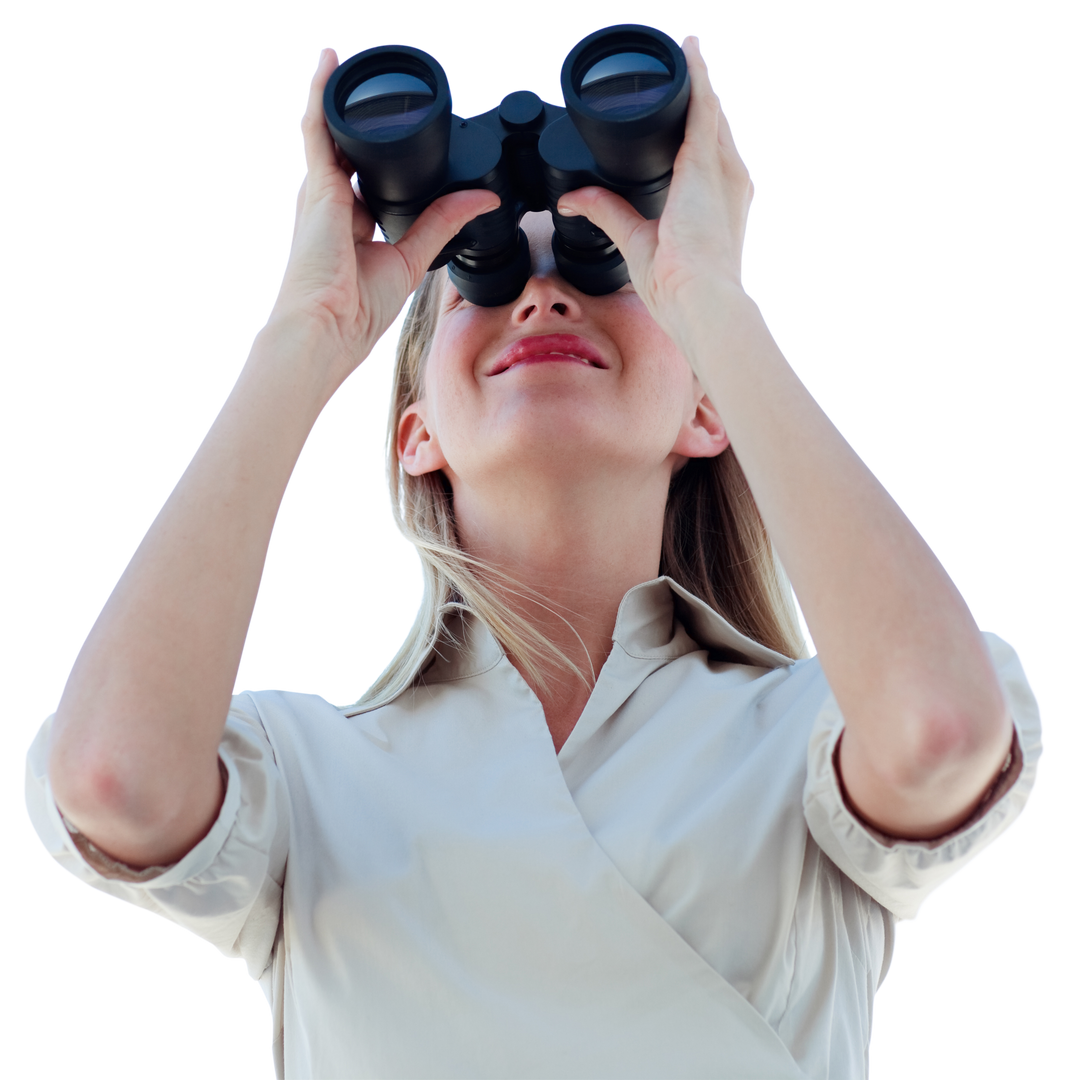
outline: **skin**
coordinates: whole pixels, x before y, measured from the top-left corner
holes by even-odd
[[[549,607],[515,598],[509,602],[553,638],[592,682],[608,655],[619,600],[629,588],[658,575],[662,526],[671,474],[692,457],[715,455],[729,445],[723,426],[684,357],[652,318],[632,286],[603,297],[586,296],[559,278],[551,252],[552,217],[547,213],[525,217],[534,272],[515,303],[486,309],[465,302],[450,282],[444,288],[436,336],[425,368],[426,397],[407,410],[399,426],[401,463],[411,475],[443,469],[452,486],[457,524],[464,547],[538,591]],[[501,357],[515,342],[560,333],[582,338],[599,353],[605,368],[590,367],[563,355],[493,373]],[[561,677],[540,695],[557,750],[573,728],[589,695],[589,684],[576,676]]]
[[[542,260],[526,292],[508,311],[474,312],[450,290],[428,366],[427,395],[407,415],[401,456],[409,472],[443,468],[454,486],[460,535],[473,549],[588,617],[575,623],[596,672],[605,660],[620,598],[631,585],[655,576],[659,564],[660,530],[636,525],[660,522],[675,455],[711,456],[731,441],[792,583],[846,724],[839,756],[841,782],[857,813],[889,835],[920,838],[941,835],[970,815],[1009,753],[1012,727],[981,630],[963,595],[930,545],[789,364],[755,298],[745,289],[745,240],[757,190],[694,35],[683,40],[693,86],[685,142],[677,157],[670,197],[660,220],[647,221],[617,196],[596,187],[568,194],[558,206],[589,218],[621,247],[634,284],[606,301],[578,295]],[[625,376],[651,373],[656,385],[635,396],[619,393],[608,372],[565,364],[534,365],[513,382],[484,375],[495,356],[526,328],[567,324],[606,333],[616,346]],[[578,720],[587,694],[576,678],[569,687],[541,699],[558,749]],[[542,617],[542,629],[566,649],[572,632]],[[544,253],[544,221],[532,226]],[[698,385],[687,389],[684,361]]]
[[[478,310],[447,293],[421,399],[403,418],[401,461],[411,474],[441,467],[453,482],[460,535],[469,549],[541,592],[551,607],[525,610],[564,651],[596,673],[607,655],[618,603],[628,588],[657,575],[663,507],[672,470],[689,457],[720,453],[730,439],[793,584],[847,725],[839,753],[843,782],[858,812],[888,834],[935,837],[969,815],[1010,748],[1011,724],[987,653],[966,606],[930,550],[794,376],[740,282],[742,241],[752,188],[693,38],[684,43],[693,85],[686,136],[662,219],[648,223],[621,200],[598,188],[569,193],[560,206],[592,219],[621,245],[634,285],[609,297],[587,298],[562,282],[544,253],[545,227],[531,221],[537,270],[516,304]],[[307,434],[329,397],[363,360],[449,237],[497,201],[485,192],[459,192],[435,203],[396,247],[381,243],[324,126],[320,96],[337,57],[327,49],[313,80],[303,127],[309,173],[300,193],[291,259],[274,309],[215,424],[129,565],[82,649],[56,714],[50,764],[52,786],[63,813],[105,852],[135,866],[173,862],[207,833],[223,795],[217,750],[277,508]],[[494,361],[519,338],[557,332],[575,333],[597,347],[605,367],[550,360],[491,375]],[[588,686],[563,678],[541,697],[556,746],[566,740],[588,696]]]
[[[811,398],[778,349],[740,278],[742,241],[753,189],[693,38],[684,45],[693,81],[686,140],[677,160],[670,203],[659,222],[646,222],[619,198],[596,188],[569,195],[566,204],[607,231],[623,250],[637,290],[653,316],[677,344],[715,403],[794,588],[846,724],[840,748],[840,771],[848,795],[863,817],[890,835],[920,838],[938,836],[967,818],[1008,754],[1013,728],[984,643],[962,598],[924,541]]]

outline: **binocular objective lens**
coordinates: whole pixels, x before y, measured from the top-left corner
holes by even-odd
[[[380,136],[401,135],[415,126],[427,116],[435,100],[435,93],[428,84],[415,75],[399,72],[389,72],[368,78],[353,89],[345,102],[342,116],[347,124],[362,135],[376,135]]]
[[[637,52],[623,52],[610,55],[592,65],[582,78],[579,90],[579,99],[591,109],[608,117],[617,118],[630,117],[658,103],[665,95],[670,87],[673,77],[667,66],[654,56]]]

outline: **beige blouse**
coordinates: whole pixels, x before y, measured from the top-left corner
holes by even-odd
[[[631,590],[621,603],[611,652],[581,718],[557,757],[539,702],[481,623],[458,606],[449,615],[454,641],[440,643],[422,679],[384,707],[339,709],[314,696],[269,692],[235,696],[220,752],[229,780],[220,817],[204,840],[176,865],[137,872],[113,863],[63,826],[45,775],[48,722],[29,752],[28,803],[38,833],[60,863],[94,887],[165,915],[245,961],[273,1004],[278,1075],[292,1078],[391,1077],[559,1077],[852,1078],[865,1076],[873,997],[891,959],[894,919],[913,916],[923,898],[1017,817],[1031,787],[1040,750],[1037,708],[1014,652],[994,636],[987,639],[1015,720],[1017,737],[1006,767],[979,813],[938,842],[896,842],[863,826],[844,803],[832,757],[844,724],[817,660],[790,661],[744,637],[695,597],[663,577]]]

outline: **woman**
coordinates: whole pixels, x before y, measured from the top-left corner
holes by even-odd
[[[865,1070],[872,995],[890,957],[893,922],[1012,820],[1031,786],[1038,749],[1035,707],[1010,649],[981,635],[936,559],[794,377],[740,283],[741,244],[752,189],[692,38],[685,45],[694,90],[665,215],[651,223],[597,188],[569,193],[559,211],[588,216],[621,246],[634,284],[609,297],[585,297],[555,275],[545,222],[528,220],[535,271],[514,305],[471,307],[437,274],[422,282],[400,348],[392,437],[395,498],[429,573],[425,607],[400,655],[360,706],[341,711],[317,698],[276,693],[230,696],[274,517],[302,444],[324,403],[373,347],[448,238],[497,199],[471,190],[440,199],[395,247],[378,243],[324,126],[321,95],[337,57],[323,53],[304,123],[308,163],[289,267],[273,313],[222,413],[112,595],[80,655],[54,719],[31,750],[30,806],[39,831],[61,861],[96,886],[163,913],[244,958],[274,1004],[277,1068],[291,1076],[546,1075],[856,1076]],[[796,591],[821,658],[805,662],[768,537]]]

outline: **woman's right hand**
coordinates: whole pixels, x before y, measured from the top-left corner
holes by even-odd
[[[485,190],[459,191],[434,201],[396,245],[373,240],[375,223],[365,204],[354,192],[351,181],[353,170],[336,147],[326,123],[322,102],[325,85],[339,63],[333,50],[325,49],[311,84],[308,106],[302,124],[308,173],[300,191],[290,259],[270,321],[310,319],[325,328],[331,346],[324,352],[338,386],[366,356],[397,315],[407,297],[415,289],[440,250],[469,220],[500,205],[497,196]]]

